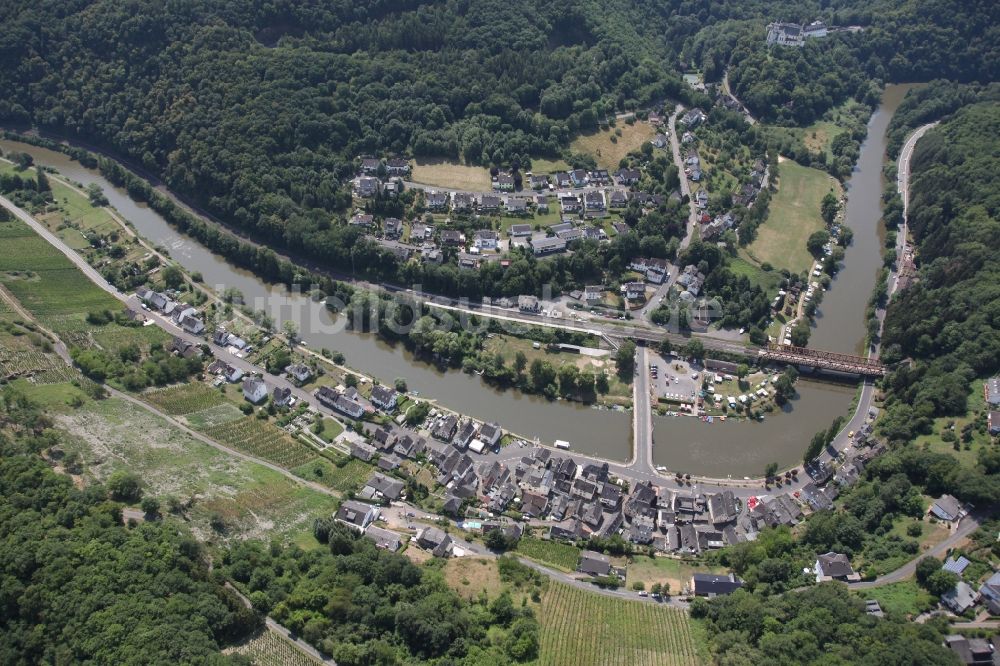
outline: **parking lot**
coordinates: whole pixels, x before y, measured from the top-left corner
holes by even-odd
[[[694,369],[685,361],[670,359],[654,353],[651,357],[651,381],[656,397],[679,397],[689,400],[696,397],[701,388],[702,377],[700,369]],[[697,373],[697,378],[692,378],[692,373]]]

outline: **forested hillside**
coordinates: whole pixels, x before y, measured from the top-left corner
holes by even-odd
[[[898,367],[887,378],[887,416],[879,423],[888,440],[901,444],[932,430],[933,418],[965,415],[973,379],[994,375],[1000,368],[1000,184],[995,163],[1000,152],[1000,104],[982,103],[965,108],[924,136],[917,145],[913,158],[912,194],[909,224],[918,249],[919,281],[890,302],[883,337],[883,360]],[[1000,500],[1000,458],[995,447],[981,450],[977,468],[960,468],[949,455],[907,449],[879,464],[889,473],[901,461],[914,482],[932,484],[931,492],[951,492],[979,505]]]
[[[219,652],[220,646],[250,634],[261,622],[256,614],[246,609],[235,596],[211,580],[200,544],[171,524],[152,522],[133,529],[122,525],[121,504],[114,502],[106,488],[97,484],[78,491],[68,477],[56,475],[37,454],[58,442],[40,409],[9,388],[0,397],[0,590],[0,664],[74,663],[160,663],[221,664],[231,662]]]

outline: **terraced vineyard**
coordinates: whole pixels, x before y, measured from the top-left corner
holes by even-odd
[[[142,394],[143,399],[166,413],[173,415],[186,414],[217,406],[225,402],[225,398],[219,391],[201,383],[193,382],[158,390],[148,391]]]
[[[588,592],[551,581],[543,598],[541,610],[538,614],[541,624],[539,666],[691,666],[702,663],[692,631],[691,621],[683,611],[650,603],[619,599]]]
[[[256,636],[238,646],[224,650],[225,654],[239,654],[249,658],[254,666],[314,666],[319,663],[299,650],[286,640],[271,630],[265,630]]]
[[[227,446],[274,463],[285,468],[290,468],[303,465],[317,457],[315,452],[302,443],[294,439],[272,423],[258,419],[252,416],[248,416],[241,419],[206,428],[204,432],[210,437]]]

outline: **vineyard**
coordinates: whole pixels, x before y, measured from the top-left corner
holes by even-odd
[[[285,432],[273,424],[250,416],[241,419],[210,427],[203,430],[207,435],[225,445],[286,468],[304,465],[317,455],[303,444],[293,439]]]
[[[538,615],[541,624],[539,666],[684,666],[702,663],[689,619],[683,611],[646,602],[630,601],[591,593],[552,581],[542,600],[542,608]]]
[[[119,302],[85,278],[69,260],[20,221],[0,222],[0,271],[6,287],[16,296],[23,306],[37,317],[41,322],[59,333],[66,331],[78,331],[89,326],[85,320],[87,312],[108,309],[116,312],[120,307]]]
[[[254,666],[314,666],[319,663],[274,632],[269,630],[264,631],[240,645],[224,650],[225,654],[239,654],[248,658]]]
[[[219,391],[199,382],[192,382],[158,390],[148,391],[142,394],[143,399],[167,413],[173,415],[186,414],[217,406],[224,402],[225,398]]]
[[[517,553],[545,564],[567,571],[575,571],[579,563],[580,549],[570,544],[548,540],[526,537],[520,540],[517,547]]]
[[[291,470],[296,475],[307,480],[314,481],[342,493],[357,492],[367,480],[375,468],[371,465],[355,458],[351,458],[342,466],[338,466],[327,460],[321,458]]]
[[[0,378],[7,378],[32,376],[37,383],[55,383],[69,381],[75,377],[76,373],[61,360],[53,354],[46,353],[32,343],[27,335],[5,337],[0,344]]]

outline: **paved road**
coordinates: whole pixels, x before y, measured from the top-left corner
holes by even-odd
[[[918,561],[926,557],[933,557],[940,558],[980,527],[979,517],[970,515],[963,518],[953,533],[943,541],[905,564],[901,567],[872,581],[864,581],[848,584],[853,589],[860,590],[878,587],[902,581],[914,575]]]
[[[652,462],[653,434],[653,428],[651,408],[651,394],[649,362],[649,355],[646,346],[640,346],[636,348],[635,363],[636,370],[633,381],[633,441],[634,449],[630,467],[633,473],[656,474]]]
[[[682,195],[687,196],[689,201],[689,214],[687,230],[684,238],[679,245],[681,250],[687,248],[697,225],[698,215],[696,204],[692,196],[689,183],[684,170],[684,163],[681,157],[680,148],[680,138],[677,133],[676,124],[677,117],[684,109],[683,105],[678,104],[674,112],[668,119],[669,135],[671,146],[671,151],[675,165],[678,169],[678,175],[680,183],[680,188]]]

